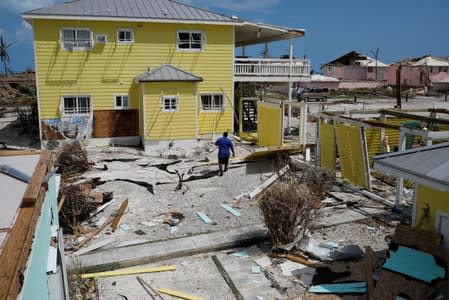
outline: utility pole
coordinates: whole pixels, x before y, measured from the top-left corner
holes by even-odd
[[[375,80],[378,81],[378,58],[379,48],[377,48],[375,52],[371,50],[369,51],[374,55],[375,61]]]
[[[401,66],[400,64],[396,70],[396,96],[397,102],[396,107],[397,109],[401,109]]]

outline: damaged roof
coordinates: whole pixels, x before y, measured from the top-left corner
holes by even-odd
[[[197,76],[193,74],[171,65],[166,64],[160,66],[157,68],[149,71],[137,76],[135,79],[139,82],[157,82],[178,81],[182,81],[187,82],[185,81],[196,82],[203,81],[202,77]]]
[[[391,153],[380,155],[374,157],[374,169],[381,171],[392,176],[406,178],[436,189],[445,191],[449,191],[449,162],[447,159],[449,156],[449,142],[430,146],[410,149],[405,151]]]
[[[423,55],[425,56],[418,57],[414,57],[405,59],[395,62],[390,65],[394,66],[400,66],[398,65],[405,66],[449,66],[449,59],[446,58],[429,55]]]
[[[388,65],[380,61],[360,53],[355,51],[350,51],[352,52],[347,53],[340,57],[332,61],[322,65],[323,67],[326,66],[351,66],[374,67],[387,67]]]

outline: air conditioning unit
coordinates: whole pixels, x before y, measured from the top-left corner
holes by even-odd
[[[107,43],[107,35],[105,34],[96,34],[95,37],[95,42],[98,43],[103,43],[103,44]]]

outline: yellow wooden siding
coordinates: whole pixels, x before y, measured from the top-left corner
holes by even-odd
[[[227,104],[225,112],[200,114],[200,133],[207,133],[232,129],[233,89],[233,27],[225,25],[183,24],[158,24],[154,23],[64,20],[34,20],[35,37],[40,107],[42,119],[59,117],[59,106],[61,95],[91,95],[93,110],[114,109],[114,93],[130,93],[131,108],[138,108],[138,90],[133,78],[147,71],[148,67],[155,68],[163,64],[170,64],[202,77],[204,81],[198,84],[198,93],[224,93]],[[94,34],[107,34],[108,42],[104,44],[96,44],[91,51],[68,51],[61,48],[59,42],[61,27],[91,28]],[[176,50],[177,30],[202,30],[206,41],[203,50],[199,51]],[[116,44],[116,31],[120,28],[133,29],[135,42],[129,45]]]
[[[335,127],[336,131],[336,136],[342,176],[350,182],[366,188],[365,173],[366,172],[363,153],[363,148],[361,142],[361,131],[359,126],[347,125],[337,122]]]
[[[282,116],[283,111],[279,105],[269,103],[257,102],[258,124],[257,130],[258,136],[258,144],[261,146],[282,146],[282,137],[283,133]]]
[[[146,126],[145,125],[146,135],[145,140],[161,140],[184,139],[194,139],[196,130],[195,114],[196,104],[195,83],[176,83],[146,83],[144,89],[144,94]],[[162,105],[162,96],[174,96],[178,97],[178,111],[174,112],[164,112]]]
[[[420,222],[426,206],[426,202],[429,206],[429,215],[423,219],[422,226],[421,228],[430,230],[434,230],[436,225],[437,217],[437,211],[449,213],[449,192],[445,192],[439,191],[423,185],[419,185],[418,189],[418,193],[416,213],[416,225]]]
[[[336,144],[334,126],[323,121],[321,121],[320,124],[320,167],[329,169],[335,171],[336,169]]]

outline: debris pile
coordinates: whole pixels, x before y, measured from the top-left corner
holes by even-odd
[[[59,168],[59,172],[64,176],[72,175],[78,173],[88,170],[89,166],[88,160],[87,153],[86,149],[82,147],[81,143],[77,140],[63,142],[60,147],[57,155],[57,159],[56,166]]]

